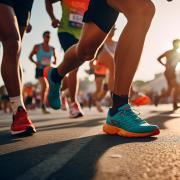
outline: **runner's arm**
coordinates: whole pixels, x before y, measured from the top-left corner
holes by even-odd
[[[53,64],[55,65],[57,61],[57,55],[56,50],[57,49],[53,48],[53,53],[54,59]]]
[[[165,63],[162,62],[162,58],[166,57],[166,53],[162,54],[161,56],[159,56],[157,60],[158,60],[158,62],[164,66],[165,66]]]
[[[34,64],[38,66],[40,64],[38,62],[33,59],[33,57],[36,53],[37,54],[39,47],[38,49],[38,45],[35,45],[33,48],[33,49],[30,54],[29,57],[30,61],[34,63]]]
[[[51,5],[55,2],[57,2],[57,0],[45,0],[46,10],[51,20],[51,23],[54,28],[55,28],[59,27],[60,23],[60,21],[55,17],[54,12],[53,5]]]

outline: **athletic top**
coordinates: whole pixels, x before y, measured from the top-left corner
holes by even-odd
[[[105,41],[104,46],[104,48],[113,58],[114,56],[117,44],[117,42],[116,41],[112,41],[112,43],[106,43]]]
[[[37,59],[37,63],[38,62],[43,66],[40,66],[40,68],[44,68],[45,66],[49,66],[51,64],[51,60],[53,55],[53,52],[54,48],[50,46],[50,50],[48,52],[44,50],[42,44],[40,44],[38,45],[39,49],[36,55]]]
[[[89,3],[90,0],[62,0],[61,5],[62,3],[62,13],[61,24],[58,30],[58,32],[67,32],[73,35],[78,39],[79,39],[81,31],[81,29],[83,25],[83,18],[84,14],[88,7]]]

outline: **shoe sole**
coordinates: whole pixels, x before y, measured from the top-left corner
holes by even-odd
[[[46,67],[43,71],[43,75],[47,80],[50,85],[50,83],[48,77],[48,73],[51,68],[52,70],[52,67],[48,67],[50,66]],[[47,104],[51,106],[50,107],[55,110],[58,110],[62,107],[54,107],[50,105],[49,101],[49,98],[50,86],[48,92]]]
[[[115,127],[116,126],[107,125],[109,124],[104,124],[103,127],[103,131],[108,134],[113,135],[117,135],[125,137],[135,138],[142,137],[147,137],[154,136],[160,134],[160,130],[159,129],[155,129],[154,131],[147,133],[137,133],[129,132],[123,129]]]
[[[31,135],[35,133],[36,133],[36,129],[34,127],[30,126],[29,128],[28,126],[26,130],[18,131],[12,131],[11,129],[11,135],[14,136],[19,136],[23,135],[21,136]]]
[[[81,113],[78,113],[78,114],[74,116],[70,115],[70,118],[76,118],[83,117],[85,115]]]

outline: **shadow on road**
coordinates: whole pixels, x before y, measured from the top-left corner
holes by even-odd
[[[180,117],[175,117],[169,116],[172,114],[169,112],[161,112],[153,116],[151,116],[146,119],[149,123],[158,125],[160,128],[161,129],[167,129],[167,127],[165,125],[166,122],[174,119],[180,118]]]
[[[91,119],[82,121],[77,121],[77,120],[73,122],[62,123],[47,125],[41,125],[37,127],[37,130],[40,131],[58,130],[63,129],[75,128],[79,127],[79,128],[83,127],[81,128],[86,127],[93,127],[103,124],[105,122],[105,118],[95,118]]]
[[[9,154],[1,155],[0,159],[1,179],[14,179],[28,171],[30,168],[35,167],[40,163],[54,155],[68,144],[72,142],[77,144],[77,146],[84,142],[87,142],[90,137],[89,142],[78,152],[60,169],[57,168],[55,172],[50,175],[48,179],[61,179],[65,180],[70,179],[76,180],[81,179],[91,180],[95,175],[97,170],[96,165],[98,161],[107,150],[115,146],[119,146],[119,148],[124,144],[138,142],[142,143],[146,142],[150,142],[156,140],[156,138],[136,138],[132,139],[124,138],[116,136],[110,136],[103,134],[98,135],[76,139],[41,146],[33,148],[10,153]],[[60,154],[56,159],[60,162],[64,154]],[[68,149],[66,150],[71,152],[73,151]],[[47,167],[48,172],[49,167]],[[38,175],[41,177],[41,174]]]

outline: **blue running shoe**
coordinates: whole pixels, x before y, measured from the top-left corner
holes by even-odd
[[[59,83],[54,83],[51,79],[52,68],[48,67],[47,66],[44,70],[44,77],[46,77],[46,79],[47,79],[49,83],[49,87],[48,100],[50,107],[56,110],[61,108],[60,93],[60,88],[61,84]]]
[[[109,110],[106,122],[103,127],[103,131],[107,133],[107,134],[124,136],[125,137],[146,137],[158,135],[160,132],[159,127],[155,125],[148,124],[145,120],[142,120],[138,115],[140,114],[135,113],[135,112],[128,103],[118,109],[118,112],[112,116]]]

